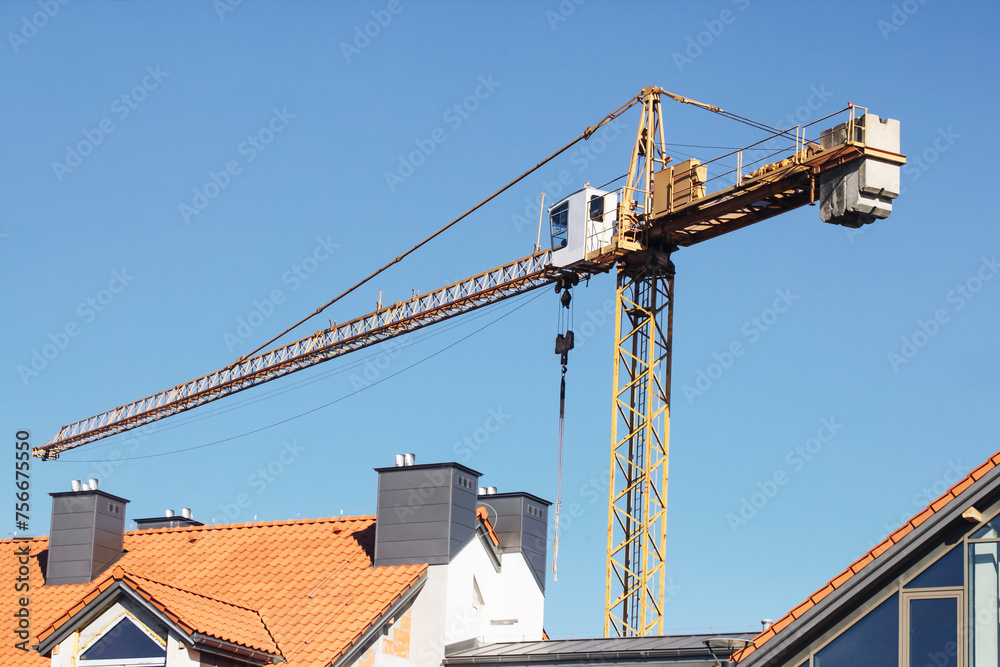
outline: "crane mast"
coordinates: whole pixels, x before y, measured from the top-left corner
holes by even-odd
[[[888,216],[899,189],[899,168],[906,160],[899,152],[899,123],[871,115],[863,107],[848,106],[848,121],[822,133],[819,144],[806,141],[806,127],[774,132],[769,138],[795,139],[792,155],[744,174],[742,153],[764,141],[733,152],[737,163],[732,186],[706,194],[706,166],[693,159],[675,165],[666,153],[661,96],[726,115],[721,109],[649,86],[601,122],[640,105],[641,116],[624,185],[618,193],[606,193],[588,186],[549,208],[554,246],[440,289],[402,301],[271,350],[240,360],[205,376],[63,427],[55,437],[31,451],[43,459],[57,458],[63,451],[173,415],[391,338],[555,282],[568,274],[583,276],[615,270],[617,278],[604,626],[605,637],[663,634],[674,271],[671,253],[808,204],[819,203],[821,220],[854,228]],[[580,136],[587,139],[596,127]],[[606,203],[614,202],[606,216]]]
[[[659,89],[646,88],[641,95],[641,117],[619,208],[619,244],[630,250],[618,257],[613,381],[604,628],[604,636],[642,636],[662,633],[665,554],[667,471],[669,447],[670,358],[674,268],[669,254],[676,247],[659,241],[649,242],[646,222],[651,211],[654,172],[665,168],[669,159],[664,152],[664,136]]]

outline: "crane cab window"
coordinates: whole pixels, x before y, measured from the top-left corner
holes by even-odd
[[[553,250],[565,247],[568,241],[569,202],[567,201],[553,208],[550,213],[550,223],[552,243]]]
[[[588,210],[590,220],[596,222],[603,222],[604,216],[604,196],[600,195],[592,195],[589,201]]]

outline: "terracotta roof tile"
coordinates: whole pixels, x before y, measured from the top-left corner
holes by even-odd
[[[979,480],[1000,463],[1000,451],[946,491],[923,510],[873,548],[864,556],[832,579],[822,588],[773,624],[770,628],[757,636],[751,645],[733,655],[732,660],[739,662],[747,658],[765,643],[790,625],[835,589],[847,583],[851,577],[870,566],[914,529],[955,500],[975,482]]]
[[[374,516],[209,526],[126,532],[124,541],[125,555],[116,563],[123,581],[173,615],[182,626],[228,641],[263,650],[278,649],[289,667],[329,663],[348,649],[373,622],[424,575],[427,565],[373,567]],[[82,605],[113,582],[114,570],[92,583],[45,587],[38,555],[47,553],[47,537],[27,541],[0,540],[0,557],[10,563],[16,548],[26,545],[30,548],[32,644],[37,644],[39,633],[67,622],[66,613]],[[17,650],[11,641],[0,643],[0,665],[47,665],[49,661],[35,653]],[[0,595],[0,614],[9,619],[17,608],[15,595]],[[13,590],[16,569],[2,568],[0,585]]]

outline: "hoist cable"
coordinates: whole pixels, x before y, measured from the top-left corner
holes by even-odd
[[[563,463],[564,426],[565,404],[565,378],[566,368],[565,364],[562,368],[562,375],[560,385],[560,397],[558,437],[557,487],[556,492],[555,514],[553,560],[553,581],[557,581],[557,563],[559,540],[559,514],[561,505],[562,491]]]

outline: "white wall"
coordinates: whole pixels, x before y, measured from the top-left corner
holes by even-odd
[[[477,536],[466,545],[449,564],[429,566],[427,582],[413,606],[411,663],[420,667],[439,667],[447,645],[475,638],[483,642],[541,640],[544,606],[544,597],[521,553],[503,554],[501,572],[496,572],[485,547]],[[476,605],[473,593],[473,580],[478,583],[484,604]]]

